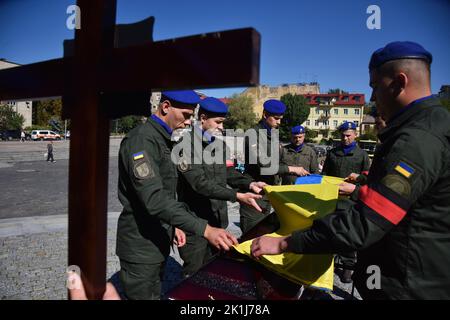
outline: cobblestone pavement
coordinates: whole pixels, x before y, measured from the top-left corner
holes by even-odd
[[[66,299],[65,274],[67,263],[67,211],[68,141],[55,142],[55,154],[57,162],[53,164],[44,162],[45,142],[0,142],[0,299]],[[118,259],[115,253],[116,225],[121,206],[117,199],[116,191],[117,179],[117,151],[121,139],[111,139],[110,158],[110,171],[108,209],[108,232],[107,277],[112,279],[116,283],[119,266]],[[163,293],[181,281],[181,269],[182,261],[175,249],[167,263],[163,287]],[[340,283],[339,278],[335,276],[335,289],[330,298],[337,299],[350,299],[351,285]],[[230,221],[229,230],[239,238],[240,235],[238,211],[239,205],[229,203]]]

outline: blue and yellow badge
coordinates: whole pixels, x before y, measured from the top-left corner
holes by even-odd
[[[400,161],[396,167],[395,168],[396,171],[405,177],[408,178],[412,175],[413,175],[415,171],[412,167],[408,165],[404,162]]]
[[[142,151],[134,154],[133,155],[133,160],[136,160],[134,161],[144,158],[144,154]]]

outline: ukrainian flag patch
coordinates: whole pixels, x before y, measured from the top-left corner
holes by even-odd
[[[134,161],[144,158],[144,154],[143,152],[139,152],[134,154],[133,155],[133,160],[136,160]]]
[[[415,170],[404,162],[400,161],[396,167],[395,168],[396,171],[405,177],[408,178],[413,174],[414,174]]]

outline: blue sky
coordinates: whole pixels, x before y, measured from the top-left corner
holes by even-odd
[[[432,75],[432,90],[436,94],[442,84],[450,84],[450,0],[411,0],[407,1],[347,0],[340,1],[324,0],[279,0],[275,1],[255,0],[176,0],[155,1],[133,0],[118,0],[116,23],[132,23],[154,15],[156,19],[153,37],[155,41],[171,38],[223,30],[252,27],[259,31],[262,37],[260,79],[260,84],[275,85],[290,83],[318,81],[323,92],[336,87],[352,92],[369,94],[367,65],[372,51],[391,41],[406,40],[419,42],[433,54]],[[23,64],[62,57],[62,40],[73,38],[74,32],[66,28],[67,8],[76,0],[0,0],[0,58]],[[367,7],[374,4],[381,8],[381,30],[369,30],[366,26],[366,21],[369,16],[366,12]],[[228,89],[204,90],[207,94],[219,97],[228,96],[235,92],[242,92],[242,87]]]

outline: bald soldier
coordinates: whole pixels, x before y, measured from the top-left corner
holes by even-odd
[[[353,279],[356,287],[363,299],[450,299],[450,187],[450,114],[441,104],[439,99],[431,94],[430,75],[431,54],[420,45],[413,42],[392,42],[374,52],[369,63],[370,85],[373,89],[371,100],[376,103],[377,109],[387,125],[378,135],[382,143],[376,151],[366,184],[360,189],[358,202],[342,213],[329,215],[314,222],[309,230],[295,232],[289,236],[278,238],[264,236],[254,240],[251,247],[253,256],[258,258],[262,255],[289,252],[318,254],[358,250],[358,259]]]
[[[171,151],[174,143],[171,138],[173,130],[183,128],[191,123],[191,118],[200,99],[194,91],[162,91],[161,101],[155,114],[150,117],[147,122],[130,131],[122,141],[119,152],[119,172],[118,195],[123,209],[118,221],[117,234],[117,247],[116,252],[120,260],[120,280],[127,299],[159,299],[161,292],[161,278],[163,274],[165,262],[169,254],[173,240],[179,241],[181,246],[185,241],[185,233],[181,230],[203,237],[217,249],[229,250],[237,241],[235,237],[223,229],[210,226],[205,219],[200,218],[190,211],[185,204],[176,200],[176,192],[178,179],[177,166],[171,159]]]

